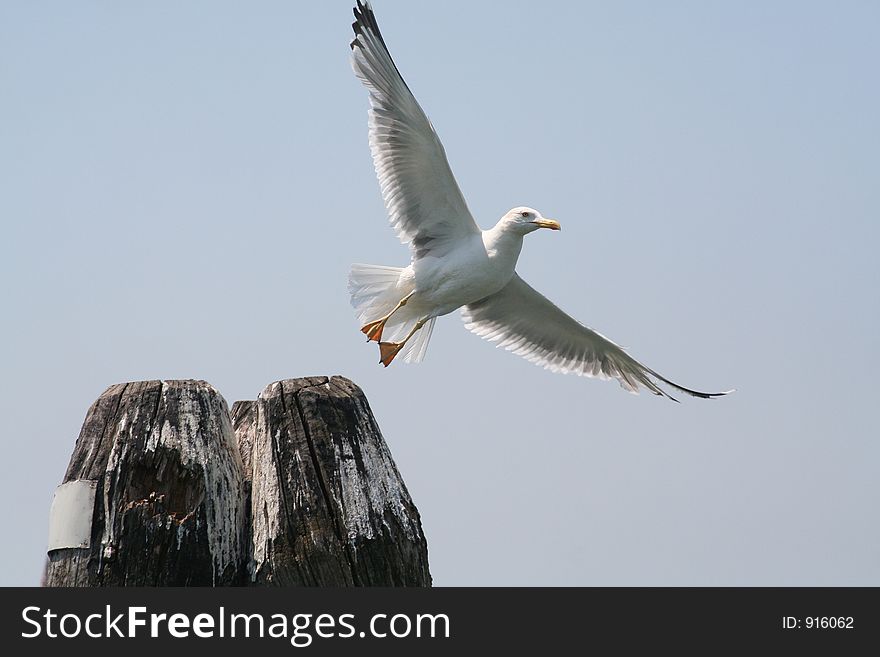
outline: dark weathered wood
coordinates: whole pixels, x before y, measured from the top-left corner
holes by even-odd
[[[251,525],[252,559],[249,576],[254,585],[366,585],[429,586],[432,582],[428,568],[427,547],[418,512],[395,465],[362,391],[352,382],[342,377],[311,377],[276,382],[266,387],[255,402],[238,403],[233,407],[234,425],[251,485]]]
[[[254,426],[257,416],[257,401],[235,401],[230,410],[231,421],[238,445],[242,460],[243,472],[246,482],[250,483],[253,475],[252,468],[253,441],[255,434]]]
[[[92,493],[86,505],[57,507],[74,510],[56,514],[52,525],[78,529],[54,538],[43,583],[52,586],[164,585],[431,585],[426,544],[418,515],[361,390],[346,378],[315,377],[278,382],[267,386],[256,401],[237,402],[229,414],[224,400],[208,383],[197,381],[147,381],[111,386],[89,410],[63,482]],[[64,522],[79,517],[84,523]]]
[[[213,387],[202,381],[147,381],[113,385],[90,407],[63,481],[88,480],[97,481],[90,547],[58,549],[50,552],[43,583],[49,586],[176,585],[234,585],[242,582],[246,555],[244,535],[246,520],[243,497],[243,468],[225,401]]]

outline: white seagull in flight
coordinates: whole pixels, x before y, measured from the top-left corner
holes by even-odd
[[[352,59],[353,70],[369,91],[369,142],[385,205],[398,238],[412,249],[411,264],[404,268],[357,264],[351,267],[349,286],[351,300],[368,339],[379,343],[381,364],[387,367],[400,352],[405,363],[422,361],[437,317],[461,308],[466,329],[552,371],[617,380],[623,388],[637,394],[641,385],[653,393],[677,401],[658,386],[659,381],[695,397],[710,398],[728,394],[699,392],[678,385],[632,358],[618,345],[564,313],[517,275],[515,268],[525,235],[541,228],[560,230],[560,224],[529,207],[514,207],[489,230],[481,230],[475,222],[452,173],[439,138],[393,62],[369,3],[356,2]]]

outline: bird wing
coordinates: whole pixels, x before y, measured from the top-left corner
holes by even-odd
[[[551,371],[608,379],[616,378],[624,389],[637,394],[641,385],[653,393],[677,401],[658,386],[656,379],[690,395],[703,398],[717,397],[728,393],[705,393],[685,388],[668,380],[629,356],[621,347],[566,314],[515,274],[512,280],[498,292],[481,300],[463,307],[462,313],[466,328],[486,339]]]
[[[351,44],[353,70],[370,92],[369,137],[371,150],[384,201],[393,227],[402,242],[411,245],[414,260],[429,255],[441,257],[451,249],[455,242],[479,231],[452,173],[443,147],[430,122],[406,84],[393,61],[381,35],[373,12],[369,4],[358,1],[353,26],[355,37]]]

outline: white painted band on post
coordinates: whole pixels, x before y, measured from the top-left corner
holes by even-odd
[[[91,531],[97,483],[95,480],[74,480],[56,487],[51,507],[49,521],[48,552],[65,548],[90,548]]]

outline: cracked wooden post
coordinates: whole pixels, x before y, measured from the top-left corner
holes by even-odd
[[[246,477],[251,480],[250,503],[252,554],[249,576],[253,585],[394,586],[431,586],[426,544],[418,512],[395,465],[362,391],[345,377],[309,377],[276,382],[266,387],[255,402],[237,402],[232,410],[234,428],[243,452]]]
[[[89,409],[61,487],[57,488],[50,520],[50,541],[44,586],[115,586],[230,585],[242,583],[246,558],[243,470],[225,401],[213,387],[202,381],[146,381],[110,386]]]

